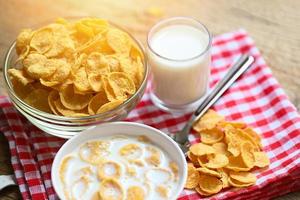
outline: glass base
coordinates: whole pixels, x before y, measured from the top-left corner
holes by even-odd
[[[195,101],[188,104],[178,105],[167,104],[162,101],[152,92],[151,91],[150,97],[155,106],[156,106],[160,109],[167,112],[173,113],[177,113],[179,114],[192,112],[196,110],[205,98],[207,94],[207,93],[200,98]]]

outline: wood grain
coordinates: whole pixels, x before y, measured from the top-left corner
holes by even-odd
[[[107,18],[119,25],[126,28],[145,44],[146,33],[152,25],[162,18],[173,16],[190,16],[195,18],[206,24],[209,29],[215,35],[242,28],[247,30],[256,43],[267,63],[271,68],[274,75],[282,86],[295,106],[300,110],[300,64],[300,1],[292,0],[238,0],[187,0],[183,1],[177,0],[96,0],[62,0],[58,1],[48,0],[39,1],[29,0],[24,1],[14,0],[8,1],[0,1],[0,60],[3,61],[7,49],[22,28],[31,27],[49,21],[58,17],[67,16],[94,16]],[[13,173],[9,162],[9,156],[6,139],[0,134],[0,174]],[[18,191],[17,186],[13,188],[0,192],[0,199],[16,199],[20,197]],[[152,7],[159,7],[165,15],[161,17],[150,16],[146,11]],[[288,200],[300,199],[300,192],[283,196],[278,198]],[[6,94],[2,76],[0,77],[0,95]]]

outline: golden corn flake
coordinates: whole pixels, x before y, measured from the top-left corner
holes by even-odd
[[[179,168],[177,163],[173,161],[172,160],[169,164],[169,168],[170,168],[176,180],[178,178]]]
[[[99,108],[96,113],[97,114],[106,112],[110,110],[112,110],[117,107],[123,103],[123,100],[117,100],[113,101],[106,103]]]
[[[112,178],[119,179],[121,175],[121,167],[118,163],[111,161],[103,161],[105,162],[101,162],[98,167],[98,176],[100,180],[106,179],[108,178]]]
[[[49,93],[48,99],[48,103],[51,110],[54,114],[59,115],[60,115],[60,113],[57,109],[55,103],[55,101],[58,101],[60,97],[59,98],[59,93],[57,91],[53,90]]]
[[[201,143],[202,142],[206,144],[213,144],[219,142],[224,138],[224,134],[222,130],[215,128],[211,129],[203,130],[200,132]]]
[[[97,113],[97,112],[100,108],[102,106],[107,103],[108,103],[108,101],[106,97],[106,94],[103,92],[99,92],[99,93],[94,96],[93,96],[88,105],[88,111],[90,115],[93,115]]]
[[[197,168],[197,170],[200,174],[204,174],[217,177],[220,178],[221,178],[220,172],[219,174],[218,172],[211,169],[206,168],[202,167],[199,168]]]
[[[148,151],[150,155],[145,158],[145,161],[150,165],[157,167],[161,164],[161,154],[158,149],[152,146],[147,146],[146,149],[146,151]]]
[[[87,54],[83,53],[81,54],[78,55],[80,56],[74,56],[74,61],[72,61],[71,69],[71,73],[73,77],[74,76],[79,68],[87,66],[86,65]],[[76,53],[75,55],[77,55]]]
[[[253,131],[255,130],[250,127],[246,127],[248,128],[243,129],[244,133],[245,133],[252,138],[259,148],[262,149],[261,139],[257,132]]]
[[[189,150],[193,155],[200,156],[208,154],[216,153],[215,152],[214,148],[208,145],[201,143],[195,143],[197,144],[193,144],[189,149]]]
[[[45,68],[56,68],[55,72],[52,75],[45,78],[42,77],[40,78],[44,80],[44,82],[48,82],[48,84],[42,84],[49,87],[56,85],[65,81],[69,76],[71,70],[71,66],[65,61],[60,59],[48,59],[45,64]],[[40,79],[41,83],[43,82]]]
[[[233,128],[232,126],[226,126],[225,129],[225,142],[226,142],[228,147],[227,149],[233,156],[237,156],[240,155],[241,151],[241,149],[240,145],[241,141],[239,139],[238,141],[237,135],[232,132]]]
[[[135,92],[135,86],[133,82],[130,78],[129,76],[122,72],[112,72],[114,73],[110,73],[107,77],[102,77],[102,82],[104,90],[106,93],[107,97],[110,101],[123,100],[127,99],[127,98]]]
[[[231,121],[233,122],[225,121],[221,121],[219,124],[218,122],[218,126],[225,127],[228,125],[229,125],[235,128],[239,128],[242,129],[247,127],[247,125],[243,122],[235,122]]]
[[[88,76],[88,82],[94,92],[98,92],[103,91],[102,79],[102,75],[100,74],[91,74],[89,75]]]
[[[69,162],[74,158],[76,157],[73,156],[66,156],[66,158],[65,156],[61,162],[61,165],[59,167],[59,177],[63,187],[63,191],[66,198],[69,199],[70,197],[69,193],[67,189],[65,177],[66,177],[66,172],[69,165]]]
[[[100,195],[100,199],[105,200],[123,200],[124,196],[124,190],[120,182],[115,179],[105,179],[101,182],[100,186],[99,195]]]
[[[136,74],[138,70],[134,64],[132,60],[127,57],[123,55],[119,56],[118,58],[120,65],[121,72],[123,72],[129,75],[132,79],[133,81],[135,77],[135,73]]]
[[[231,154],[227,149],[227,144],[223,142],[217,142],[219,143],[215,143],[211,146],[215,149],[215,153],[224,154],[226,156],[232,155]]]
[[[157,185],[155,189],[158,194],[162,197],[167,199],[169,195],[169,190],[166,186],[162,185]]]
[[[87,107],[93,96],[92,94],[80,95],[82,94],[75,94],[74,92],[73,85],[69,85],[65,88],[59,93],[61,102],[65,107],[71,110],[81,110]]]
[[[131,159],[130,158],[129,163],[135,165],[139,167],[144,167],[145,165],[145,164],[142,160],[138,159]]]
[[[79,155],[82,160],[92,164],[99,164],[99,163],[104,161],[105,159],[104,157],[109,154],[109,149],[110,143],[104,141],[100,141],[98,140],[96,141],[91,141],[83,144],[79,149]]]
[[[270,161],[266,153],[264,152],[254,152],[254,157],[255,161],[254,165],[261,168],[268,166],[270,163]]]
[[[228,175],[229,172],[227,171],[230,171],[224,168],[219,168],[221,169],[217,169],[219,174],[221,175],[221,179],[219,180],[221,180],[223,184],[223,188],[227,188],[231,186],[230,185],[228,181],[229,177],[229,173]]]
[[[193,188],[197,187],[197,186],[199,182],[199,178],[200,174],[199,173],[196,169],[192,164],[188,164],[188,173],[187,180],[185,184],[185,188],[189,189],[193,189]]]
[[[144,189],[138,186],[130,186],[127,190],[127,195],[126,200],[144,200],[146,196]]]
[[[8,72],[10,76],[10,78],[24,85],[24,86],[30,83],[34,82],[34,80],[29,77],[28,76],[23,70],[15,69],[9,69]]]
[[[213,193],[208,193],[202,190],[199,185],[195,188],[195,189],[197,193],[198,193],[203,196],[211,196],[212,194]]]
[[[110,101],[114,101],[118,98],[117,97],[107,77],[108,76],[101,76],[101,78],[102,84],[101,82],[104,91],[106,95],[108,100]]]
[[[237,180],[230,178],[229,177],[228,181],[230,185],[238,188],[243,187],[247,187],[252,185],[255,183],[243,183]]]
[[[243,160],[245,165],[249,168],[250,168],[254,167],[255,161],[254,153],[254,149],[251,143],[248,142],[244,142],[242,145],[241,150],[241,154],[242,160]]]
[[[81,69],[80,67],[74,75],[73,74],[74,85],[77,90],[83,93],[88,92],[90,92],[92,89],[90,85],[88,80],[88,76],[86,72],[85,68],[81,67]]]
[[[46,67],[46,63],[48,62],[46,57],[42,55],[38,54],[30,54],[24,59],[23,64],[24,68],[26,72],[31,78],[35,79],[46,78],[51,76],[56,71],[57,67],[54,65],[47,65]]]
[[[254,148],[255,151],[260,151],[260,148],[252,137],[246,133],[243,129],[237,129],[230,125],[228,125],[223,129],[225,129],[225,133],[226,137],[225,138],[225,139],[229,139],[230,136],[231,143],[235,145],[240,145],[244,142],[248,142],[251,143]],[[228,138],[226,138],[227,137],[228,135]],[[232,153],[235,155],[233,152]],[[240,150],[240,147],[239,148]]]
[[[74,24],[76,32],[75,31],[74,35],[79,43],[83,43],[87,42],[90,37],[91,39],[94,35],[92,27],[90,27],[83,23],[84,19],[79,21]]]
[[[28,47],[32,37],[33,33],[34,32],[30,29],[23,29],[19,34],[16,40],[16,50],[18,55],[22,54],[25,51],[23,50],[29,49]]]
[[[191,151],[188,151],[187,156],[189,159],[193,164],[193,165],[197,167],[200,166],[198,162],[198,157],[190,152]]]
[[[74,41],[71,38],[68,31],[64,25],[55,23],[47,26],[44,30],[49,29],[51,32],[52,37],[51,38],[51,45],[50,49],[45,52],[39,52],[45,55],[46,57],[50,58],[62,56],[64,54],[69,52],[73,52],[75,49]]]
[[[240,172],[230,171],[229,174],[230,178],[243,183],[255,183],[256,181],[256,176],[253,174],[249,172]]]
[[[70,161],[71,160],[75,158],[74,156],[66,156],[66,158],[65,156],[61,162],[59,169],[59,175],[60,179],[64,186],[66,183],[65,179],[66,175],[66,171]]]
[[[225,167],[229,162],[227,156],[222,154],[213,154],[211,158],[209,158],[209,162],[205,164],[206,167],[214,169]]]
[[[85,67],[86,73],[90,75],[91,74],[97,75],[106,74],[110,71],[107,60],[106,59],[104,55],[100,53],[96,52],[94,52],[89,55],[86,61],[86,65]]]
[[[88,112],[87,108],[85,108],[81,110],[71,110],[65,107],[62,103],[60,99],[59,99],[55,101],[54,102],[55,108],[61,115],[69,117],[81,117],[88,116]]]
[[[117,56],[113,55],[105,55],[105,56],[109,69],[110,72],[121,72],[121,69],[119,61]]]
[[[242,129],[237,129],[238,136],[240,140],[244,142],[248,142],[253,146],[253,150],[257,152],[261,150],[261,148],[259,142],[256,141],[256,138],[253,138],[252,135],[251,135],[247,132]]]
[[[203,156],[198,156],[197,159],[198,165],[200,165],[202,167],[206,167],[206,164],[209,162],[208,155],[201,155]]]
[[[202,190],[207,193],[212,194],[218,193],[223,188],[223,184],[221,180],[220,179],[216,177],[203,174],[200,174],[199,179],[199,186],[201,189]]]
[[[54,40],[53,35],[53,34],[50,28],[43,28],[34,32],[30,42],[30,46],[39,53],[42,54],[47,52],[51,48],[53,44],[52,44]]]
[[[250,169],[251,168],[247,167],[242,158],[240,154],[239,156],[235,157],[233,156],[229,156],[228,158],[229,162],[227,166],[225,167],[228,169],[235,171],[249,171]]]
[[[133,167],[129,167],[131,166],[126,165],[126,174],[131,177],[133,177],[137,175],[136,169]]]
[[[94,34],[102,33],[102,32],[106,31],[109,25],[107,21],[102,19],[94,19],[90,18],[86,18],[82,20],[81,19],[81,23],[87,26],[87,27],[91,27],[91,30],[92,28]]]
[[[136,89],[135,90],[135,85],[133,81],[130,77],[130,76],[123,72],[113,72],[108,74],[108,79],[110,84],[114,91],[116,96],[120,96],[125,98],[129,95],[131,95],[135,93]]]
[[[60,95],[60,101],[53,98],[55,93],[52,93],[52,97],[47,102],[51,109],[47,109],[43,108],[43,110],[53,114],[74,117],[80,117],[102,113],[113,109],[121,104],[133,95],[140,86],[144,77],[145,72],[144,67],[144,57],[142,51],[137,43],[125,32],[109,24],[106,20],[94,18],[86,18],[73,22],[62,19],[55,20],[56,22],[43,27],[37,30],[25,29],[21,31],[16,40],[16,49],[18,56],[16,61],[20,66],[9,70],[10,77],[14,90],[19,97],[23,99],[30,93],[31,88],[30,83],[39,82],[50,92],[54,90],[58,91]],[[93,96],[97,96],[101,103],[96,103],[96,98],[90,103]],[[96,95],[101,92],[105,92],[106,95]],[[88,108],[88,105],[93,105],[93,108]],[[31,102],[32,107],[36,105]],[[73,85],[73,90],[69,89]]]
[[[202,117],[201,118],[198,122],[195,123],[193,127],[195,131],[201,132],[203,130],[207,129],[211,129],[215,127],[219,122],[224,120],[224,117],[220,115],[216,112],[215,111],[210,109],[211,110],[208,110],[206,114]]]
[[[19,53],[17,60],[16,58],[15,64],[16,64],[24,60],[28,55],[30,51],[30,46],[26,46],[25,49],[24,48],[20,54]]]
[[[131,160],[137,159],[140,158],[143,152],[142,148],[139,145],[135,144],[128,144],[123,146],[119,149],[119,153],[120,155],[125,157]]]
[[[110,47],[117,53],[129,54],[130,49],[131,45],[131,44],[128,34],[120,30],[113,28],[111,28],[107,33],[106,38],[107,36],[107,41]]]

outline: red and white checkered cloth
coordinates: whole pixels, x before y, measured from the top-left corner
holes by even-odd
[[[226,72],[233,61],[242,53],[249,53],[255,57],[255,62],[252,66],[223,96],[212,108],[230,120],[237,120],[246,122],[261,134],[264,150],[272,161],[268,169],[256,171],[257,177],[256,185],[241,189],[230,189],[208,198],[212,199],[269,199],[293,191],[300,190],[300,117],[295,108],[291,103],[265,63],[254,43],[243,29],[235,32],[223,34],[214,38],[212,52],[211,86],[218,82]],[[21,192],[24,199],[58,199],[51,182],[51,165],[55,155],[65,140],[45,134],[31,124],[14,109],[7,97],[0,97],[0,131],[4,133],[8,140],[11,152],[11,159],[17,181]],[[126,120],[147,124],[166,132],[176,132],[182,128],[189,115],[174,115],[161,111],[153,105],[149,97],[149,88],[139,105],[131,112]],[[183,190],[179,198],[181,200],[190,200],[201,199],[198,194],[190,190]],[[196,134],[190,134],[190,142],[200,141]]]

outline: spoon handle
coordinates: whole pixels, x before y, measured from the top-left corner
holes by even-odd
[[[201,118],[206,111],[220,98],[223,94],[236,80],[239,76],[243,74],[254,61],[254,57],[246,54],[240,57],[233,65],[229,70],[222,80],[218,82],[218,83],[211,92],[203,101],[194,113],[181,132],[181,134],[177,134],[175,137],[176,142],[183,144],[183,143],[187,142],[189,132],[194,122]]]
[[[16,185],[16,183],[13,175],[0,175],[0,191],[6,187],[10,186],[11,185]]]

